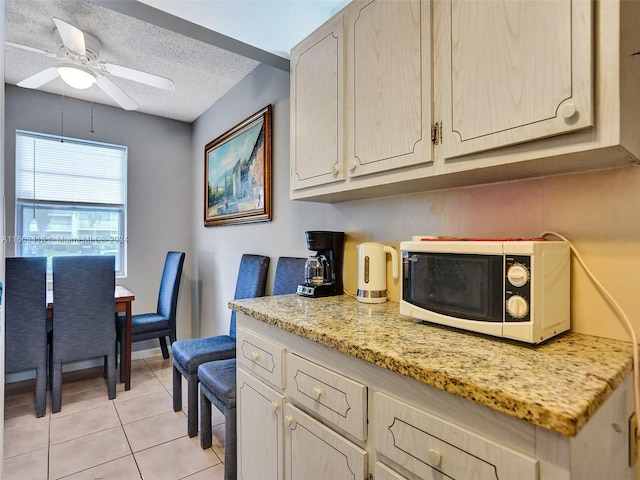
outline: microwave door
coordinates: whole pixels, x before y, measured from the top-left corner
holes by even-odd
[[[403,300],[424,309],[454,318],[469,320],[491,322],[503,322],[503,257],[499,255],[456,254],[427,252],[410,252],[403,263],[404,275]]]

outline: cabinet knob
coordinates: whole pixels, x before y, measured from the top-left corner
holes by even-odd
[[[277,412],[279,408],[279,404],[276,402],[272,402],[272,406],[273,412]]]
[[[350,165],[350,171],[353,172],[357,169],[359,165],[357,161],[353,160]]]
[[[252,351],[250,355],[251,355],[251,359],[254,361],[256,361],[258,360],[260,355],[259,354],[258,352]]]
[[[341,169],[340,168],[338,165],[339,164],[334,164],[332,170],[333,175],[337,175],[339,174]]]
[[[297,423],[296,422],[295,417],[287,415],[287,416],[284,417],[286,423],[291,429],[295,428]]]
[[[442,456],[440,452],[437,450],[433,449],[429,449],[428,454],[428,461],[430,465],[436,467],[440,466],[442,460]]]
[[[322,395],[322,391],[320,388],[316,387],[312,389],[313,394],[316,399],[320,399],[321,395]]]
[[[562,112],[561,112],[564,119],[568,120],[575,116],[577,112],[577,109],[574,103],[566,103],[562,108]]]

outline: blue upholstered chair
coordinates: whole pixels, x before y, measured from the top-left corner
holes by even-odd
[[[220,360],[204,363],[198,367],[197,373],[200,386],[200,443],[203,450],[212,446],[211,407],[212,403],[225,417],[225,480],[235,480],[237,473],[237,462],[236,455],[237,451],[236,388],[236,360],[234,359]],[[273,295],[291,294],[296,292],[298,284],[303,280],[306,258],[288,257],[279,257],[276,268],[274,283],[272,291]]]
[[[279,295],[296,293],[298,284],[303,283],[304,279],[306,258],[282,256],[278,258],[272,291],[272,295]]]
[[[175,411],[180,411],[182,407],[182,377],[187,378],[187,400],[188,434],[191,438],[198,434],[198,381],[197,370],[200,365],[207,362],[235,357],[235,342],[236,330],[235,311],[231,312],[229,334],[210,337],[180,340],[176,341],[172,346],[173,366],[173,406]],[[234,299],[243,299],[264,296],[270,257],[258,255],[244,254],[241,259],[236,284]]]
[[[166,257],[158,294],[157,311],[152,313],[137,314],[132,316],[132,343],[157,338],[159,340],[163,358],[168,359],[169,355],[166,340],[168,336],[171,344],[176,340],[176,319],[178,295],[185,256],[185,252],[169,251]],[[125,316],[121,314],[117,319],[117,340],[120,344],[120,381],[125,382],[125,357],[124,353],[125,323]]]
[[[204,363],[198,367],[197,375],[200,382],[200,444],[202,449],[211,448],[212,442],[211,407],[212,403],[225,417],[225,437],[224,480],[236,480],[237,464],[236,403],[236,358],[223,360]]]
[[[52,413],[61,411],[62,381],[62,364],[72,362],[96,358],[102,358],[106,367],[108,398],[113,400],[116,396],[115,349],[116,351],[114,320],[115,256],[96,256],[82,255],[77,256],[56,257],[52,258],[54,302],[51,363]]]
[[[35,400],[37,418],[44,416],[46,411],[47,370],[48,350],[46,318],[46,257],[14,257],[6,259],[5,288],[5,373],[16,373],[35,369],[36,377],[36,391]]]

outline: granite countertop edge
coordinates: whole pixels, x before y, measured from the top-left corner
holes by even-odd
[[[567,437],[574,437],[633,369],[631,343],[568,332],[535,346],[462,332],[444,327],[416,324],[410,319],[399,314],[398,303],[362,304],[346,295],[324,299],[309,299],[291,295],[231,301],[228,306],[255,319],[319,344],[501,412]]]

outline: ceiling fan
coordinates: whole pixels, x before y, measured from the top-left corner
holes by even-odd
[[[60,76],[65,83],[74,88],[83,89],[89,88],[95,83],[120,106],[126,110],[134,110],[139,106],[136,102],[104,74],[112,75],[170,91],[175,91],[174,83],[170,79],[127,67],[99,61],[99,52],[102,44],[96,37],[58,18],[53,18],[58,32],[62,40],[63,44],[57,54],[31,47],[6,41],[6,45],[60,60],[64,63],[56,67],[50,67],[35,74],[21,81],[17,85],[24,88],[36,89],[54,79]]]

